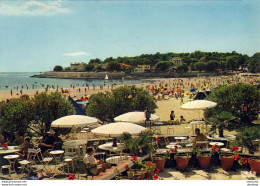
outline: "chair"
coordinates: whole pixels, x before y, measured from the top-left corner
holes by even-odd
[[[74,164],[73,159],[69,158],[65,158],[67,159],[64,159],[65,165],[63,165],[63,169],[65,173],[64,167],[65,167],[66,164],[67,166],[67,172],[69,175],[70,171],[70,162],[72,165],[72,169],[74,173]]]
[[[38,152],[39,153],[37,150],[38,149],[29,148],[28,150],[26,159],[20,161],[17,163],[21,164],[21,167],[18,168],[22,169],[22,172],[20,173],[24,173],[25,169],[28,173],[28,176],[32,170],[32,166],[33,164],[36,165],[36,164],[35,160],[37,156],[39,160]]]
[[[3,169],[8,169],[8,174],[10,178],[11,166],[12,165],[3,165],[1,168],[1,172],[3,175],[3,171],[2,173]]]
[[[74,172],[74,164],[77,165],[77,163],[76,162],[78,157],[77,152],[78,154],[77,150],[78,151],[77,147],[73,146],[64,146],[63,144],[62,149],[64,149],[65,153],[64,151],[64,158],[63,156],[65,163],[66,161],[66,163],[69,168],[69,162],[73,163],[72,164],[73,170]]]
[[[48,164],[52,161],[54,157],[50,154],[51,155],[44,155],[41,153],[41,149],[39,147],[37,150],[40,156],[40,161],[43,166],[43,170],[44,168],[47,172],[48,171],[47,168]]]

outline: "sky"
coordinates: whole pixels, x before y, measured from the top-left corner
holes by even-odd
[[[94,1],[48,1],[44,0],[38,1],[10,1],[0,0],[0,72],[42,72],[52,70],[55,65],[69,66],[71,62],[84,62],[88,63],[90,59],[99,58],[103,60],[108,57],[133,56],[144,54],[175,52],[193,52],[197,50],[213,52],[230,52],[234,51],[251,56],[255,53],[260,51],[260,0],[172,0],[164,1],[160,0],[148,1],[143,0],[139,1],[135,0],[127,1],[120,0]]]

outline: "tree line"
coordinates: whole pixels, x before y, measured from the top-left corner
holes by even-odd
[[[212,72],[230,70],[232,71],[237,70],[245,71],[246,69],[250,72],[260,72],[260,53],[255,53],[252,57],[245,54],[241,54],[234,51],[232,52],[208,52],[196,51],[191,53],[176,53],[170,52],[166,53],[144,54],[139,56],[131,57],[116,57],[118,58],[109,57],[102,61],[102,60],[98,58],[89,60],[89,62],[84,64],[84,71],[90,72],[91,71],[97,72],[100,71],[119,71],[130,72],[139,65],[150,65],[153,72],[154,71],[166,71],[168,72],[175,71],[179,73],[190,71],[199,71]],[[174,57],[178,57],[182,58],[183,65],[178,66],[174,66],[172,60]],[[56,71],[72,71],[69,67],[64,68],[60,65],[56,65],[53,70]]]

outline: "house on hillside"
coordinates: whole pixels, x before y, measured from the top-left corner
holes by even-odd
[[[171,59],[171,63],[172,62],[174,66],[178,66],[183,64],[182,60],[183,59],[179,57],[175,57]]]
[[[135,72],[141,72],[150,71],[151,68],[150,65],[137,65],[139,66],[135,68],[134,71]]]
[[[70,70],[73,71],[85,71],[85,63],[71,63],[70,66]]]

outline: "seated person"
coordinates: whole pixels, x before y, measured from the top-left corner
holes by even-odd
[[[46,154],[46,151],[50,149],[53,149],[54,144],[55,140],[54,136],[53,136],[55,132],[51,130],[48,132],[47,131],[48,135],[47,137],[44,141],[44,142],[39,145],[39,149],[40,148],[42,153],[45,154]]]
[[[14,144],[18,146],[23,144],[24,140],[23,136],[19,135],[21,136],[17,135],[15,135],[16,140],[15,138],[14,143]]]
[[[199,144],[201,143],[198,143],[196,144],[197,141],[206,141],[207,139],[205,135],[201,133],[200,134],[200,130],[201,129],[197,128],[195,130],[196,136],[193,144],[194,148],[195,146],[203,148],[201,147],[205,147],[205,144],[203,143]]]
[[[180,122],[182,123],[186,121],[183,116],[180,116]]]
[[[103,168],[102,167],[98,167],[98,164],[102,164],[103,162],[103,160],[95,160],[97,159],[93,156],[94,152],[94,149],[92,147],[88,147],[90,148],[87,148],[87,153],[83,159],[83,161],[86,165],[87,168],[90,173],[90,174],[95,175],[99,175],[99,173],[103,171]]]
[[[22,153],[16,152],[15,153],[19,155],[19,158],[24,159],[28,158],[27,157],[28,151],[29,148],[33,148],[33,144],[31,142],[30,137],[25,137],[24,140],[23,144],[19,145],[21,146],[15,147],[15,149],[22,149]]]

